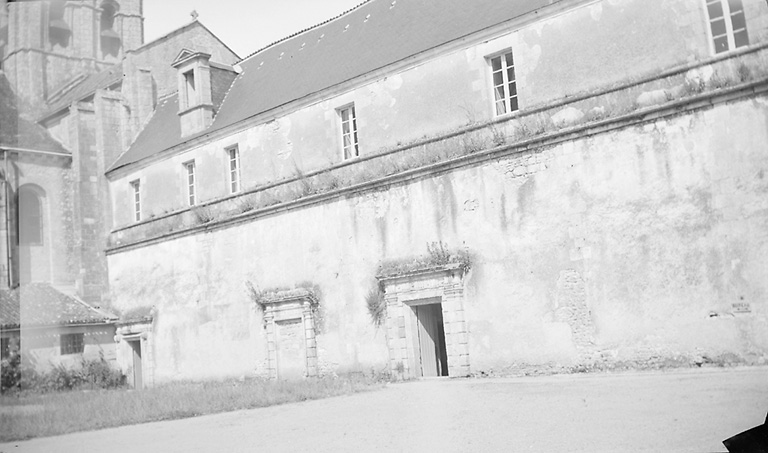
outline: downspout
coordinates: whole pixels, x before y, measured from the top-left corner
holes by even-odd
[[[10,212],[10,202],[8,184],[9,184],[8,177],[8,150],[3,150],[4,170],[3,185],[5,200],[5,212],[6,234],[7,262],[7,281],[9,290],[13,288],[12,265],[11,233]]]

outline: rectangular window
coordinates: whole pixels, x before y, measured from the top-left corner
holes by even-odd
[[[194,70],[187,71],[183,75],[185,83],[184,84],[184,88],[185,94],[184,98],[186,103],[185,107],[188,108],[196,104],[196,92]]]
[[[355,107],[352,105],[338,110],[341,121],[341,128],[343,155],[344,160],[354,158],[359,156],[359,150],[357,129]]]
[[[195,165],[194,161],[189,161],[191,162],[184,163],[185,173],[185,181],[187,189],[187,197],[189,206],[193,206],[196,204],[195,187]]]
[[[495,112],[497,116],[512,112],[518,110],[518,101],[513,56],[512,52],[505,52],[507,53],[490,58],[494,96]]]
[[[240,173],[239,154],[239,150],[237,146],[227,149],[229,164],[229,179],[230,193],[234,194],[240,191]]]
[[[61,355],[65,355],[82,353],[84,350],[84,333],[76,333],[72,334],[60,334],[60,351]]]
[[[5,337],[7,338],[4,338],[0,339],[0,359],[8,359],[10,356],[10,338]]]
[[[719,53],[749,45],[746,23],[742,0],[706,0],[706,4],[713,44],[715,53]]]
[[[132,188],[134,208],[134,220],[137,222],[141,220],[141,207],[140,184],[140,180],[135,180],[130,183]]]

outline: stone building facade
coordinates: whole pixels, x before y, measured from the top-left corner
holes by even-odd
[[[47,310],[45,304],[24,304],[24,298],[10,297],[20,286],[44,284],[61,294],[97,307],[108,308],[110,299],[105,245],[112,223],[112,212],[105,170],[127,149],[152,113],[159,98],[176,89],[176,70],[170,66],[172,58],[185,47],[212,54],[211,59],[224,66],[235,62],[240,58],[199,22],[195,21],[149,43],[144,43],[142,0],[44,0],[3,3],[0,12],[0,145],[3,178],[1,242],[3,276],[0,290],[8,293],[7,299],[21,304],[20,330],[22,352],[35,341],[24,342],[25,324],[32,331],[32,322],[40,316],[34,310]],[[105,327],[114,339],[115,327],[113,322]]]
[[[177,89],[162,99],[132,145],[107,170],[112,211],[107,255],[112,306],[117,310],[154,310],[143,326],[145,347],[152,351],[152,383],[256,374],[283,377],[295,375],[298,362],[305,375],[382,370],[404,376],[528,373],[550,370],[692,366],[708,363],[765,363],[768,341],[765,271],[768,267],[768,177],[768,103],[768,6],[763,0],[578,0],[474,3],[371,0],[340,16],[260,50],[238,63],[235,72],[215,65],[209,53],[186,49],[174,56]],[[291,294],[312,294],[311,302]]]

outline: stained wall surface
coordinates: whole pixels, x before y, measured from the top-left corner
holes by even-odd
[[[320,372],[387,368],[386,335],[371,324],[364,302],[381,260],[426,254],[426,243],[439,241],[469,250],[473,266],[465,281],[465,316],[469,332],[470,368],[474,373],[604,362],[641,364],[651,360],[727,356],[751,363],[763,363],[768,352],[765,275],[768,270],[768,153],[768,104],[763,94],[607,132],[591,135],[392,186],[387,190],[339,197],[333,201],[290,210],[259,219],[108,255],[112,301],[118,311],[155,305],[157,312],[152,331],[154,382],[263,373],[268,346],[260,314],[247,294],[246,281],[262,288],[289,287],[308,281],[320,286],[323,327],[316,339]]]
[[[351,81],[334,88],[333,94],[318,102],[297,101],[253,124],[220,138],[195,142],[161,159],[136,164],[112,174],[111,196],[114,209],[114,229],[134,223],[130,180],[142,180],[142,219],[157,217],[186,207],[184,162],[196,161],[198,203],[203,203],[229,195],[227,147],[237,144],[240,148],[242,188],[246,190],[267,183],[321,169],[343,161],[338,109],[354,103],[356,111],[360,155],[365,156],[426,138],[445,135],[467,125],[494,119],[493,90],[488,57],[511,50],[513,54],[520,110],[525,111],[568,97],[590,93],[657,74],[664,70],[714,56],[704,2],[673,0],[648,2],[636,0],[608,0],[598,2],[572,2],[572,7],[558,14],[498,28],[492,38],[479,42],[468,40],[466,46],[416,60],[411,66],[364,84]],[[759,43],[768,36],[768,4],[755,0],[745,0],[751,43]],[[254,90],[269,89],[255,85]]]

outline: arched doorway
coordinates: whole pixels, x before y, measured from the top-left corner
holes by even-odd
[[[46,200],[45,191],[37,185],[28,184],[20,187],[17,193],[17,232],[19,256],[19,282],[24,283],[35,281],[48,281],[50,277],[49,249],[50,245],[46,233]]]

